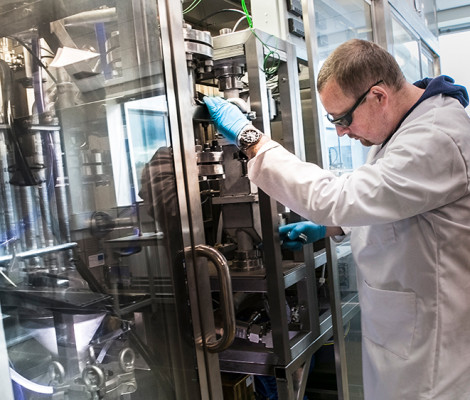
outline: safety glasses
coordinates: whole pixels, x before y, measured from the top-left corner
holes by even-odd
[[[352,114],[359,105],[363,102],[367,95],[373,87],[383,82],[383,80],[379,80],[379,81],[373,84],[366,92],[362,94],[351,108],[345,113],[337,118],[333,118],[330,114],[327,114],[327,118],[329,121],[331,123],[338,126],[347,127],[351,125],[353,118]]]

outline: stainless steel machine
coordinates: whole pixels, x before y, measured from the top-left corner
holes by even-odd
[[[315,283],[316,268],[327,264],[325,248],[309,246],[300,254],[282,252],[277,231],[279,224],[299,220],[297,216],[254,187],[246,177],[247,158],[216,132],[201,99],[205,94],[222,95],[241,108],[254,125],[281,142],[300,157],[305,159],[296,46],[255,29],[213,34],[184,23],[181,3],[167,0],[8,0],[0,4],[0,304],[2,313],[0,377],[8,383],[4,399],[221,399],[224,395],[224,373],[275,377],[279,399],[302,399],[312,355],[332,334],[331,312],[319,305]],[[244,398],[253,398],[253,382],[247,378]]]

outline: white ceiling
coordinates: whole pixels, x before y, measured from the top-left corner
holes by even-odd
[[[466,30],[470,30],[470,0],[436,0],[437,12],[437,17],[439,32],[441,34],[458,31]]]

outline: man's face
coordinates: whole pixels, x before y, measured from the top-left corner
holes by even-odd
[[[386,128],[386,116],[384,113],[384,105],[386,105],[386,93],[381,86],[381,82],[373,86],[361,96],[356,98],[346,96],[335,80],[329,80],[320,94],[321,102],[330,116],[329,119],[334,121],[339,120],[335,127],[339,137],[346,135],[353,139],[358,140],[365,146],[369,146],[382,143],[388,135],[388,131]],[[341,126],[346,123],[351,123],[347,126]]]

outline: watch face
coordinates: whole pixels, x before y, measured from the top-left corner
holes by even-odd
[[[240,146],[244,149],[245,149],[258,142],[262,134],[261,132],[255,129],[247,129],[240,134],[239,140]]]
[[[257,131],[251,130],[247,130],[243,138],[243,141],[248,144],[254,143],[258,140],[259,136],[259,134]]]

